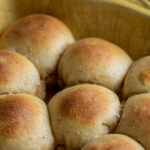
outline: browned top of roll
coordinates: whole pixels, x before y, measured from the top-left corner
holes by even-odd
[[[50,127],[48,113],[46,105],[43,101],[36,97],[31,95],[25,94],[7,94],[5,95],[0,95],[0,148],[4,150],[4,149],[9,150],[24,150],[22,149],[30,150],[28,149],[37,150],[52,150],[54,146],[54,139]]]
[[[78,41],[73,44],[66,49],[59,62],[58,69],[59,78],[68,86],[75,85],[81,83],[92,83],[105,86],[105,87],[109,88],[114,91],[118,91],[119,90],[124,77],[132,61],[125,51],[124,51],[119,47],[112,43],[98,38],[86,38]]]
[[[30,70],[32,67],[33,71],[34,71],[38,74],[36,69],[34,68],[32,63],[31,63],[26,59],[22,56],[17,54],[17,53],[11,51],[5,50],[0,50],[0,81],[3,82],[15,82],[13,81],[18,80],[19,76],[25,75],[24,74],[25,72],[28,73],[27,71],[32,71]]]
[[[29,39],[36,44],[37,43],[46,43],[46,41],[54,41],[56,37],[60,35],[60,33],[65,34],[70,34],[70,32],[66,26],[60,21],[54,17],[42,14],[33,14],[35,15],[28,16],[23,18],[19,20],[11,26],[11,30],[8,30],[9,34],[4,34],[6,35],[5,38],[14,38],[15,40],[23,38],[26,38],[27,41]],[[39,50],[43,50],[41,49],[36,49]],[[30,49],[29,50],[30,52]]]
[[[14,52],[6,50],[0,50],[0,93],[26,93],[36,95],[42,98],[44,98],[45,94],[45,90],[44,86],[41,82],[39,73],[33,64],[28,60],[24,57]]]
[[[87,85],[88,86],[81,86],[79,89],[78,87],[70,92],[66,93],[62,98],[60,105],[60,111],[63,115],[64,117],[68,117],[74,119],[78,119],[78,120],[83,122],[86,123],[93,121],[95,121],[98,117],[102,116],[106,113],[108,112],[109,107],[106,107],[109,105],[109,101],[106,93],[102,91],[100,93],[100,88],[96,86],[94,87],[93,85],[92,87]]]
[[[29,59],[38,69],[41,75],[44,80],[50,73],[55,73],[56,69],[56,66],[60,56],[66,47],[70,44],[74,42],[74,39],[72,34],[68,27],[62,22],[54,17],[48,15],[42,14],[32,14],[34,15],[27,16],[20,19],[10,26],[2,36],[0,42],[0,48],[12,50],[17,52],[23,55]]]
[[[28,132],[32,131],[32,129],[37,122],[38,121],[37,117],[39,114],[39,109],[38,105],[35,104],[32,97],[27,97],[23,95],[22,96],[14,95],[3,95],[5,96],[0,96],[0,122],[4,123],[2,124],[4,125],[0,125],[0,135],[5,137],[12,138],[18,138],[16,137],[21,136],[22,136],[26,131],[28,135]]]

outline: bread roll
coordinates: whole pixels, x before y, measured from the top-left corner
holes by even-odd
[[[131,66],[131,68],[130,68],[128,73],[125,79],[125,82],[123,88],[123,97],[125,98],[131,96],[135,94],[150,92],[150,56],[145,56],[147,57],[144,57],[134,62]]]
[[[125,135],[117,134],[107,134],[109,135],[105,135],[94,141],[90,142],[84,146],[81,150],[144,150],[144,148],[137,142],[131,138]]]
[[[120,89],[121,84],[130,65],[132,61],[125,51],[113,44],[107,41],[96,38],[87,38],[80,40],[75,43],[71,46],[67,48],[60,60],[58,68],[59,80],[60,81],[58,81],[61,86],[65,85],[69,86],[81,83],[92,83],[105,86],[105,87],[109,88],[114,91],[119,91]]]
[[[54,139],[51,131],[47,109],[47,108],[44,102],[38,98],[30,95],[24,94],[11,94],[9,95],[0,95],[0,150],[53,150],[54,146]]]
[[[141,94],[129,98],[126,103],[124,107],[123,113],[119,124],[116,131],[118,133],[122,133],[128,135],[132,137],[138,141],[144,146],[146,150],[150,150],[150,94]]]
[[[119,117],[120,103],[118,98],[115,93],[103,87],[96,85],[84,84],[80,84],[82,85],[77,85],[63,90],[56,94],[50,101],[48,105],[49,110],[52,129],[54,136],[56,140],[56,144],[64,144],[67,150],[74,149],[79,149],[86,143],[97,138],[102,135],[112,132],[116,124]]]
[[[74,39],[70,31],[67,26],[62,23],[62,22],[55,18],[47,15],[41,14],[36,14],[22,18],[9,27],[7,31],[2,35],[0,42],[0,48],[3,48],[15,51],[23,55],[33,62],[33,63],[38,69],[43,80],[49,81],[49,85],[53,85],[55,81],[56,67],[58,60],[60,56],[68,45],[74,42]]]
[[[39,97],[44,98],[45,96],[45,88],[41,81],[40,82],[40,77],[39,73],[33,64],[24,57],[14,52],[6,50],[0,50],[0,94],[7,93],[25,93],[35,95]]]

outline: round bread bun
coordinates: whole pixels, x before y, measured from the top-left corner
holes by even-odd
[[[14,52],[6,50],[0,50],[0,94],[9,93],[23,93],[35,95],[41,98],[44,98],[45,96],[45,89],[44,85],[40,79],[40,77],[39,73],[33,64],[28,60],[24,57]]]
[[[49,82],[49,86],[54,84],[55,80],[56,69],[57,63],[61,55],[66,47],[70,44],[74,42],[74,39],[71,32],[70,31],[67,26],[62,23],[62,22],[55,18],[47,15],[41,14],[36,14],[22,18],[9,27],[6,31],[2,36],[0,42],[0,48],[3,48],[15,51],[23,55],[29,59],[36,66],[39,71],[41,76],[44,80]]]
[[[60,144],[65,145],[66,149],[70,150],[71,149],[79,149],[87,142],[113,131],[119,117],[120,107],[120,103],[118,98],[116,94],[108,89],[97,85],[85,84],[80,84],[82,85],[77,85],[63,90],[58,93],[52,98],[48,104],[49,114],[50,112],[50,118],[52,129],[56,142],[56,144]]]
[[[101,39],[95,38],[86,38],[81,40],[80,40],[75,43],[67,48],[64,53],[60,60],[58,67],[59,80],[58,82],[61,87],[65,86],[70,86],[81,83],[92,83],[105,86],[106,87],[114,91],[119,91],[123,80],[128,69],[132,62],[131,58],[127,55],[127,53],[120,48],[113,44],[107,41]]]
[[[125,135],[117,134],[107,134],[109,135],[105,135],[99,138],[94,141],[88,143],[80,150],[144,150],[144,148],[137,142],[133,139]]]
[[[53,150],[54,148],[54,140],[50,126],[48,113],[47,108],[44,102],[38,98],[30,95],[24,94],[10,94],[6,95],[0,95],[0,149],[3,150]]]
[[[146,93],[146,92],[150,92],[150,56],[145,56],[147,57],[144,57],[134,62],[131,66],[129,70],[125,79],[124,85],[123,88],[123,97],[126,98],[135,94]]]
[[[150,94],[146,93],[148,94],[142,94],[133,96],[129,98],[125,104],[122,116],[119,124],[116,131],[118,133],[122,133],[128,135],[132,137],[138,141],[144,146],[146,150],[150,150]]]

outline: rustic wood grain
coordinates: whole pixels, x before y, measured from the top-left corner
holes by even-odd
[[[108,40],[118,45],[128,52],[134,59],[150,54],[150,11],[141,8],[131,4],[131,5],[126,2],[122,3],[124,1],[120,1],[100,0],[64,0],[60,0],[58,1],[51,1],[51,14],[59,18],[65,22],[70,28],[74,34],[77,39],[83,38],[89,36],[100,37],[104,39]]]
[[[130,2],[126,0],[41,0],[24,0],[26,1],[20,0],[0,0],[0,34],[15,20],[23,16],[28,15],[32,13],[45,13],[53,15],[59,18],[67,24],[73,32],[74,36],[78,39],[90,36],[99,37],[103,38],[117,44],[125,50],[135,59],[150,54],[150,15],[149,4],[148,0],[129,0]]]
[[[126,0],[128,1],[135,4],[145,8],[150,9],[150,0]]]

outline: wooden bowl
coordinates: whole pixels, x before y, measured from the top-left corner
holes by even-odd
[[[128,52],[133,59],[136,59],[143,56],[150,54],[150,4],[149,0],[88,0],[30,0],[0,0],[0,34],[13,22],[20,17],[34,13],[46,13],[55,16],[59,18],[69,26],[73,33],[77,40],[78,39],[90,36],[103,38],[117,44],[118,45]],[[137,5],[133,3],[139,4]]]
[[[86,37],[99,37],[107,40],[112,42],[116,44],[125,50],[134,60],[139,58],[143,56],[150,55],[150,4],[149,0],[0,0],[0,36],[4,32],[7,27],[17,19],[30,14],[37,13],[44,13],[49,14],[58,18],[64,22],[72,31],[76,39],[80,39]],[[57,86],[52,89],[47,89],[47,93],[46,102],[48,102],[53,95],[60,90]],[[61,146],[60,148],[57,149],[63,149]]]

